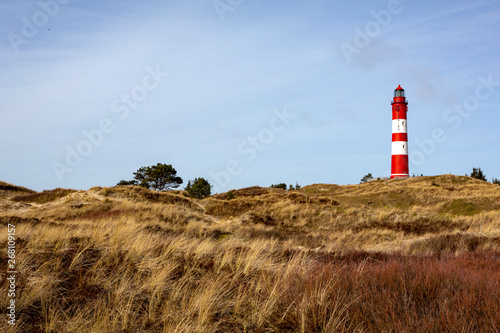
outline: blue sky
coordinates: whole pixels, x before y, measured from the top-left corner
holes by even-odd
[[[489,179],[500,176],[498,124],[500,120],[500,45],[497,41],[500,28],[500,2],[494,1],[303,1],[196,0],[192,1],[79,1],[57,0],[27,1],[18,0],[0,3],[0,180],[40,190],[58,187],[84,189],[94,186],[112,186],[122,179],[130,179],[138,167],[160,163],[172,164],[185,181],[203,176],[215,185],[214,192],[256,185],[265,186],[281,182],[305,185],[315,183],[356,184],[368,171],[378,177],[390,175],[391,133],[391,102],[394,89],[401,83],[409,103],[408,125],[410,173],[429,175],[450,173],[462,175],[480,166]]]

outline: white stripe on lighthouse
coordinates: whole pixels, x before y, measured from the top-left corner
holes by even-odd
[[[406,141],[395,141],[397,142],[392,142],[392,155],[408,155],[408,145]]]
[[[392,133],[407,133],[407,123],[406,119],[393,119],[392,122]]]

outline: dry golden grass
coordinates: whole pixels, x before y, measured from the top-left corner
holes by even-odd
[[[13,193],[15,194],[24,193],[36,193],[35,191],[28,189],[24,187],[14,185],[1,181],[0,182],[0,193],[4,196],[8,196]]]
[[[500,327],[500,186],[466,177],[446,175],[345,186],[319,184],[292,191],[256,187],[232,191],[236,198],[228,201],[224,193],[204,200],[192,200],[177,192],[158,193],[137,187],[92,188],[88,191],[53,190],[40,193],[20,192],[11,185],[1,193],[0,224],[6,233],[7,223],[16,224],[18,275],[17,327],[9,328],[5,320],[0,321],[0,330],[8,332],[385,332],[499,331]],[[0,294],[7,295],[6,260],[2,258]],[[0,241],[1,257],[6,258],[7,242],[4,236]],[[7,297],[0,297],[0,311],[5,318]]]

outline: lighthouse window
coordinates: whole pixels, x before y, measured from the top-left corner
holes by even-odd
[[[405,122],[403,120],[402,124],[403,126]]]
[[[403,145],[403,150],[405,147],[405,145]]]

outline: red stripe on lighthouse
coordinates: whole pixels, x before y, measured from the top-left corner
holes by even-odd
[[[407,178],[409,177],[408,162],[408,155],[392,155],[391,160],[391,178],[397,178],[395,177],[401,178],[399,177]]]
[[[406,111],[398,110],[400,111],[393,110],[392,120],[393,119],[406,119],[407,115],[407,113]]]
[[[393,142],[398,141],[407,141],[407,133],[393,133],[392,136],[392,140]]]

